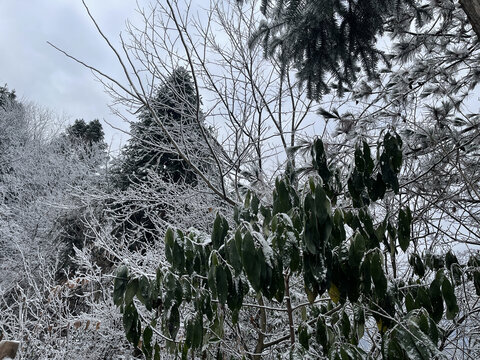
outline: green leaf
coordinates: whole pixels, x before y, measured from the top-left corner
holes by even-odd
[[[432,281],[429,290],[430,299],[432,306],[432,311],[431,316],[434,320],[437,324],[442,318],[444,309],[443,303],[443,299],[441,289],[441,282],[438,276]]]
[[[307,194],[304,201],[305,218],[304,235],[303,237],[306,248],[311,254],[316,254],[320,235],[318,229],[316,213],[315,200],[311,194]]]
[[[478,296],[480,296],[480,271],[475,271],[473,274],[474,287],[475,287],[477,297]]]
[[[197,315],[194,322],[193,327],[192,344],[192,348],[196,349],[201,347],[203,342],[203,322],[202,317],[201,315]]]
[[[410,292],[406,295],[405,300],[405,304],[407,312],[409,312],[414,310],[417,308],[416,303],[411,293]]]
[[[304,348],[307,350],[309,349],[309,340],[308,329],[306,324],[301,324],[299,327],[298,331],[299,337],[299,342],[302,346]]]
[[[209,269],[207,276],[207,280],[208,286],[210,290],[213,297],[213,298],[217,298],[217,294],[216,277],[216,266],[214,265],[212,265]]]
[[[229,264],[233,267],[236,276],[239,276],[242,270],[242,262],[241,257],[237,248],[236,241],[235,239],[238,235],[241,239],[241,233],[237,232],[234,238],[230,239],[230,240],[227,244],[228,260]]]
[[[213,248],[217,251],[223,243],[226,236],[229,228],[228,223],[225,218],[223,218],[218,212],[217,214],[214,223],[211,237]]]
[[[142,351],[146,359],[147,360],[148,360],[152,359],[153,355],[153,348],[151,340],[152,340],[153,335],[153,331],[151,327],[147,326],[143,332]]]
[[[165,280],[164,287],[165,292],[164,303],[164,307],[167,309],[171,307],[174,303],[179,304],[182,302],[183,296],[183,289],[182,285],[178,279],[172,274],[168,273]]]
[[[343,212],[340,208],[336,208],[334,214],[333,218],[332,239],[332,245],[333,247],[338,246],[346,239],[346,234],[344,221]]]
[[[365,328],[365,312],[362,306],[355,306],[354,311],[354,330],[356,334],[357,344],[362,338],[364,334]]]
[[[404,328],[404,326],[400,325],[395,327],[396,333],[397,333],[396,340],[400,348],[404,351],[406,355],[406,359],[419,360],[428,360],[423,358],[423,357],[419,352],[415,343],[415,341],[410,334],[409,330]]]
[[[150,282],[146,276],[142,275],[138,281],[138,286],[136,294],[137,298],[144,304],[148,303],[148,300],[150,296],[151,291],[150,286],[154,287],[155,285],[154,283],[150,284]]]
[[[279,213],[287,213],[292,207],[292,205],[287,185],[283,179],[277,178],[275,182],[275,188],[273,194],[273,208],[272,215]]]
[[[378,298],[384,298],[387,288],[387,280],[384,272],[383,263],[380,251],[375,251],[372,256],[370,265],[371,275],[373,282],[375,286],[375,290]]]
[[[327,353],[329,349],[329,342],[327,328],[326,324],[322,316],[319,316],[317,320],[316,329],[316,340],[323,348],[324,353]]]
[[[374,167],[374,163],[371,157],[370,147],[366,141],[365,140],[362,142],[363,146],[363,156],[365,167],[365,171],[366,176],[370,176],[372,174]]]
[[[344,310],[342,315],[341,322],[341,332],[345,339],[349,339],[350,335],[351,327],[349,318],[346,312]]]
[[[380,166],[382,174],[382,179],[385,183],[387,185],[391,187],[395,194],[398,194],[399,190],[398,175],[402,161],[402,152],[401,150],[402,142],[399,135],[393,136],[389,133],[387,133],[384,138],[383,144],[384,150],[380,157]]]
[[[409,207],[407,207],[406,210],[400,209],[399,213],[398,236],[399,244],[401,248],[405,253],[409,245],[410,241],[410,237],[412,216]]]
[[[386,185],[380,173],[378,173],[375,179],[371,178],[369,179],[368,188],[368,193],[372,201],[376,201],[379,199],[383,199],[384,196],[386,191]]]
[[[194,333],[193,327],[194,329],[194,317],[191,317],[187,319],[185,323],[185,344],[188,348],[192,348],[193,336],[193,331]]]
[[[170,309],[168,314],[167,327],[170,335],[172,339],[175,339],[177,334],[180,327],[180,316],[179,309],[177,304],[174,304]]]
[[[138,313],[136,308],[133,302],[132,302],[126,306],[123,315],[123,324],[127,339],[129,341],[136,347],[138,343],[140,338],[141,329],[141,325],[138,317]]]
[[[451,270],[451,268],[453,264],[458,264],[458,260],[456,256],[453,254],[451,250],[447,252],[447,253],[445,256],[445,265],[448,270]]]
[[[179,241],[180,241],[179,237],[177,237],[174,242],[172,250],[172,263],[171,261],[172,266],[178,273],[183,274],[185,270],[185,261],[184,250],[182,244],[181,245]]]
[[[371,255],[366,255],[360,267],[360,274],[361,284],[360,288],[363,294],[367,295],[370,294],[371,288]]]
[[[423,307],[425,309],[430,313],[434,312],[433,311],[429,291],[423,287],[419,287],[417,291],[417,294],[415,300],[416,308],[421,308]]]
[[[133,300],[133,299],[137,292],[139,283],[137,278],[134,279],[131,279],[128,283],[125,293],[125,303],[126,305],[130,304]]]
[[[193,244],[191,239],[187,238],[185,238],[184,248],[185,262],[185,269],[188,275],[192,275],[194,271],[194,265],[196,254],[195,250],[195,246]]]
[[[158,360],[162,359],[160,357],[161,352],[160,347],[156,341],[154,349],[155,350],[154,359],[154,360]]]
[[[447,276],[443,276],[442,289],[442,294],[445,301],[446,307],[447,307],[446,316],[448,320],[452,320],[456,315],[459,311],[459,307],[458,306],[455,294],[454,289]]]
[[[260,203],[259,199],[256,194],[253,194],[253,195],[250,208],[255,216],[258,212]]]
[[[321,139],[318,138],[314,140],[312,148],[312,154],[313,166],[320,176],[325,184],[327,184],[331,176],[331,172],[328,167],[326,154],[325,152],[323,143]]]
[[[227,271],[229,271],[228,268],[227,268],[222,265],[220,265],[216,267],[216,285],[218,298],[219,302],[223,305],[226,303],[228,292]]]
[[[349,250],[349,254],[348,261],[351,267],[355,269],[358,269],[363,258],[365,251],[365,241],[362,235],[358,232],[357,231],[351,243]]]
[[[261,287],[261,268],[262,264],[260,262],[261,260],[257,251],[255,247],[254,240],[251,234],[248,231],[244,236],[243,240],[242,249],[242,261],[244,269],[251,284],[255,291],[259,291]]]
[[[173,250],[175,239],[174,233],[173,229],[169,227],[166,232],[165,239],[165,255],[167,260],[171,265],[173,261]]]
[[[412,265],[414,269],[414,273],[418,275],[420,278],[424,276],[425,274],[425,267],[419,255],[417,254],[411,254],[409,260],[410,265]]]
[[[120,306],[123,302],[123,297],[126,290],[127,285],[129,278],[128,273],[128,269],[124,264],[117,269],[115,276],[114,285],[113,297],[114,303],[116,306]]]

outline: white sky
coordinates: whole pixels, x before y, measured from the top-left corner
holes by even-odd
[[[34,102],[50,109],[61,115],[66,115],[72,123],[76,118],[83,118],[87,121],[95,119],[105,120],[128,130],[128,125],[112,114],[107,106],[112,101],[89,70],[67,58],[46,43],[49,41],[82,60],[108,73],[121,78],[121,71],[112,54],[90,20],[80,0],[0,0],[0,85],[8,84],[9,89],[15,89],[20,99]],[[116,43],[120,32],[124,30],[127,17],[135,21],[136,0],[85,0],[88,6],[105,33]],[[106,134],[106,141],[111,142],[114,148],[125,141],[127,136],[110,128],[107,124],[103,123]]]

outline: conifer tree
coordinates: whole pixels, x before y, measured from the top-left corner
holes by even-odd
[[[95,119],[87,124],[84,119],[77,119],[74,123],[66,129],[66,134],[69,139],[73,142],[82,142],[91,146],[96,143],[98,144],[104,141],[104,132],[101,124],[99,120]]]
[[[299,79],[306,83],[309,97],[317,99],[335,87],[341,95],[355,80],[362,69],[370,78],[374,78],[376,66],[379,60],[389,61],[376,46],[378,37],[385,31],[386,25],[401,21],[401,12],[414,10],[420,23],[427,15],[421,7],[417,7],[414,1],[380,0],[341,1],[331,0],[308,0],[304,1],[262,0],[261,10],[267,20],[262,22],[251,40],[252,44],[262,42],[267,57],[279,59],[285,70],[290,65],[296,69]]]
[[[160,126],[156,121],[150,110],[144,107],[140,111],[139,122],[132,124],[131,132],[132,137],[123,152],[122,163],[118,170],[118,188],[125,189],[134,183],[146,180],[149,171],[153,171],[160,175],[164,181],[177,183],[182,182],[194,186],[197,182],[197,176],[189,167],[188,163],[184,160],[173,150]],[[196,117],[197,99],[191,77],[187,70],[179,66],[157,89],[155,97],[150,100],[152,109],[156,112],[157,117],[170,132],[178,137],[180,141],[192,143],[200,131],[198,122]]]

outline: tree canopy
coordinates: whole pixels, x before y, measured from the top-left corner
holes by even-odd
[[[149,107],[145,106],[141,108],[138,122],[132,124],[131,131],[132,136],[123,152],[119,169],[119,183],[121,188],[126,188],[129,184],[146,179],[149,171],[157,172],[165,181],[182,182],[193,184],[197,182],[197,176],[190,168],[188,163],[175,152],[157,121],[161,121],[164,126],[173,131],[177,132],[176,139],[180,138],[180,133],[185,134],[189,133],[190,141],[196,136],[190,132],[200,132],[199,127],[205,125],[197,123],[195,114],[198,104],[197,94],[194,89],[191,76],[186,69],[180,67],[173,70],[155,90],[155,96],[149,100]],[[156,113],[157,119],[152,115],[152,111]]]

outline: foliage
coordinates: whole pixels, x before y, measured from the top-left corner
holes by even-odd
[[[91,146],[96,143],[100,143],[104,141],[104,134],[100,120],[96,119],[88,123],[87,123],[82,119],[77,119],[73,124],[69,126],[66,130],[67,137],[73,142],[83,142]]]
[[[78,343],[61,348],[67,333],[73,329],[74,318],[87,309],[84,301],[80,301],[86,281],[71,281],[74,246],[82,247],[88,232],[84,227],[80,234],[72,234],[66,223],[81,224],[87,212],[89,200],[84,194],[102,187],[105,179],[98,160],[106,158],[103,149],[94,146],[87,149],[72,143],[66,136],[51,134],[61,130],[51,129],[56,120],[50,112],[16,100],[5,108],[0,108],[0,226],[0,331],[9,339],[21,340],[20,357],[32,358],[72,357],[72,353],[88,348],[86,340],[80,347]],[[80,340],[79,333],[69,335]],[[95,333],[89,331],[88,336],[95,337]],[[70,235],[76,236],[73,242]]]
[[[145,180],[149,171],[157,172],[164,180],[176,183],[183,182],[190,184],[197,184],[197,176],[190,168],[189,164],[176,153],[157,121],[151,112],[154,112],[163,125],[176,133],[176,139],[180,139],[185,133],[189,134],[188,138],[180,141],[194,142],[199,139],[198,135],[204,125],[197,122],[196,111],[199,104],[190,74],[184,68],[179,67],[172,72],[155,91],[155,97],[150,100],[148,107],[144,106],[140,111],[139,121],[132,124],[131,132],[132,137],[124,150],[117,170],[118,174],[118,185],[120,189],[126,189],[130,184]]]
[[[284,1],[262,0],[261,10],[268,20],[262,22],[252,39],[252,43],[262,43],[267,57],[278,59],[283,64],[285,71],[290,64],[298,71],[297,75],[302,82],[306,82],[309,97],[317,99],[334,88],[341,94],[356,81],[358,73],[362,70],[371,78],[375,77],[377,62],[381,59],[389,61],[376,46],[378,37],[384,33],[387,21],[401,19],[406,6],[415,9],[420,22],[425,14],[421,8],[417,8],[414,1],[380,0],[348,1],[350,2],[329,0]]]
[[[165,237],[165,254],[169,268],[159,267],[154,277],[129,275],[128,267],[122,266],[117,270],[114,291],[114,302],[122,311],[127,338],[134,346],[139,345],[147,359],[158,357],[164,346],[172,352],[186,357],[189,351],[199,356],[242,357],[275,356],[285,353],[349,359],[370,358],[364,343],[365,326],[374,319],[382,347],[373,346],[377,358],[426,359],[443,356],[440,348],[446,334],[442,331],[445,321],[456,319],[459,311],[454,287],[465,282],[462,273],[475,277],[479,270],[472,266],[476,258],[472,257],[469,264],[460,265],[451,254],[447,254],[444,261],[426,265],[424,258],[417,257],[408,264],[413,270],[410,279],[399,278],[389,273],[398,248],[404,252],[410,245],[411,216],[408,208],[398,216],[398,222],[394,222],[394,214],[387,213],[384,219],[375,219],[370,213],[367,205],[385,194],[368,194],[368,180],[377,181],[385,191],[398,192],[397,178],[401,161],[401,141],[398,135],[386,133],[377,155],[378,163],[371,158],[369,147],[364,143],[356,149],[355,161],[349,182],[360,177],[363,181],[355,181],[355,190],[343,197],[332,167],[327,173],[316,160],[324,156],[322,142],[316,139],[312,151],[318,176],[310,178],[303,191],[298,191],[285,179],[277,179],[273,197],[273,206],[262,204],[254,194],[249,194],[235,216],[235,228],[231,229],[224,218],[217,214],[210,241],[195,234],[169,229]],[[275,333],[273,324],[267,328],[266,314],[272,319],[288,314],[289,336],[265,340],[264,333]],[[258,337],[252,336],[245,322],[252,307],[259,309],[261,323],[257,328]],[[294,294],[289,286],[299,280],[304,284]],[[138,307],[144,307],[149,316],[139,315]],[[250,304],[247,299],[257,299],[258,305]],[[353,207],[346,202],[350,197]]]
[[[186,9],[176,0],[157,1],[151,12],[138,9],[145,24],[128,28],[131,41],[117,55],[128,76],[126,85],[110,77],[104,80],[116,103],[127,103],[129,110],[141,108],[138,122],[132,125],[132,137],[116,167],[123,182],[112,190],[104,173],[110,166],[100,146],[79,146],[79,137],[88,136],[88,124],[79,120],[61,137],[44,135],[45,124],[39,124],[32,108],[18,101],[5,86],[0,93],[0,334],[24,340],[20,355],[31,358],[109,358],[117,356],[224,358],[382,358],[386,359],[479,358],[480,291],[479,222],[480,214],[479,121],[474,94],[478,91],[480,47],[461,8],[450,0],[415,2],[414,6],[398,2],[379,17],[361,20],[376,26],[360,28],[345,42],[337,41],[351,29],[340,25],[359,20],[345,11],[319,25],[331,27],[325,42],[311,43],[309,22],[322,17],[318,1],[263,1],[268,23],[258,27],[261,16],[254,0],[241,7],[222,0],[213,2],[207,16],[195,17],[195,2]],[[387,2],[333,2],[330,11],[349,9],[372,14]],[[382,34],[391,36],[391,46],[382,47],[390,63],[384,69],[375,42],[354,43],[359,38]],[[261,56],[262,46],[247,45],[257,29],[257,40],[267,46],[268,61]],[[326,50],[313,58],[300,50],[303,46]],[[293,77],[296,68],[312,99]],[[324,94],[330,88],[344,94],[342,98]],[[218,143],[206,123],[218,127]],[[122,160],[128,160],[132,168],[121,168]],[[308,78],[309,70],[316,71],[317,77]]]

